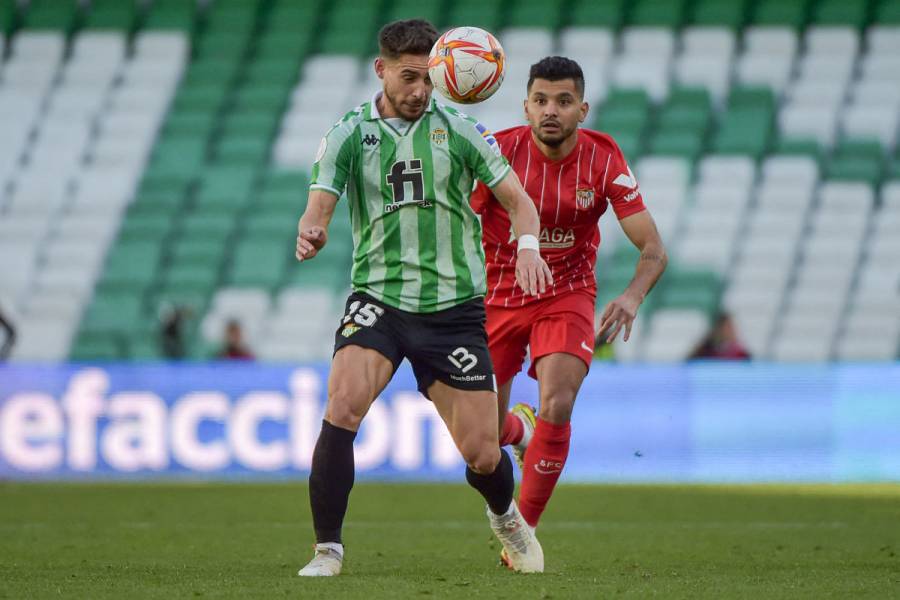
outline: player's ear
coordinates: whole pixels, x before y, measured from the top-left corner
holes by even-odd
[[[580,110],[579,122],[583,123],[585,121],[590,109],[588,102],[582,102]]]
[[[375,58],[374,63],[374,68],[377,75],[379,79],[384,79],[385,64],[383,58],[379,56]]]

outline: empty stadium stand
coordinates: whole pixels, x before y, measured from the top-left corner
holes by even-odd
[[[349,280],[352,238],[347,212],[339,208],[325,252],[303,266],[292,259],[296,222],[304,207],[308,172],[321,136],[342,113],[370,98],[380,85],[371,68],[377,29],[390,19],[423,16],[444,28],[465,23],[495,31],[509,56],[505,83],[493,99],[464,109],[495,130],[519,124],[529,65],[552,52],[573,57],[584,66],[591,112],[588,125],[613,134],[631,162],[670,252],[670,268],[641,311],[632,341],[615,346],[619,360],[676,361],[688,357],[719,310],[730,311],[755,358],[778,361],[887,360],[898,358],[900,331],[900,3],[892,0],[394,0],[213,0],[0,1],[0,303],[20,327],[14,360],[160,360],[159,316],[173,307],[186,307],[187,357],[200,360],[214,356],[228,318],[241,320],[250,345],[262,360],[287,361],[327,358]],[[602,239],[597,275],[602,302],[627,286],[637,255],[609,215],[601,223]]]

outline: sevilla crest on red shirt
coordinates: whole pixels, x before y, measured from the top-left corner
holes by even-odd
[[[576,207],[581,210],[588,210],[594,207],[594,191],[591,189],[577,189],[575,193]]]

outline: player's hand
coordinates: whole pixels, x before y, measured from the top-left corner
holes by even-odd
[[[295,255],[298,261],[302,261],[310,259],[316,256],[317,252],[324,246],[327,240],[327,234],[324,228],[317,226],[301,229],[300,230],[298,225],[298,234]]]
[[[623,341],[627,342],[629,340],[633,323],[639,307],[641,303],[641,299],[637,295],[626,292],[621,295],[610,302],[606,307],[602,315],[599,332],[611,331],[606,340],[607,343],[612,343],[616,338],[621,330],[625,330]]]
[[[519,286],[527,295],[534,295],[545,293],[546,289],[553,283],[552,273],[538,251],[531,249],[523,249],[518,252],[516,264],[516,279]]]

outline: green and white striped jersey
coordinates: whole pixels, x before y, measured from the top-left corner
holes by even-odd
[[[425,114],[413,124],[400,130],[378,114],[376,97],[345,115],[323,138],[313,167],[310,188],[341,195],[346,188],[353,234],[354,256],[351,278],[354,291],[364,292],[389,305],[408,312],[427,313],[449,308],[487,293],[480,224],[468,201],[476,178],[493,188],[511,169],[490,132],[473,119],[431,100]]]

